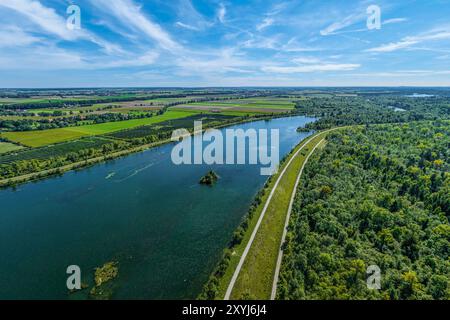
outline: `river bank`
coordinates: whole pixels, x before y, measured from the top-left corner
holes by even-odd
[[[172,142],[170,138],[156,142],[142,145],[100,156],[50,169],[0,180],[0,188],[14,187],[20,184],[31,182],[57,175],[60,175],[73,170],[83,169],[96,164],[122,157],[135,153],[140,152],[159,146],[167,144]],[[203,128],[203,132],[209,129],[220,129],[240,124],[249,123],[257,121],[275,119],[288,116],[289,115],[275,115],[277,116],[272,116],[244,119],[237,121],[210,127]]]

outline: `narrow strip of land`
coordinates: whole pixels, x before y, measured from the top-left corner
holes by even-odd
[[[285,223],[283,234],[279,248],[279,252],[275,271],[274,280],[272,288],[271,300],[275,300],[276,296],[278,282],[281,265],[282,262],[283,252],[282,246],[285,241],[290,218],[292,211],[293,205],[300,181],[303,174],[304,169],[310,158],[314,153],[316,149],[322,145],[325,140],[325,138],[318,143],[308,155],[303,164],[297,178],[291,197]]]
[[[272,189],[264,205],[263,209],[241,256],[238,264],[229,283],[224,299],[271,299],[275,273],[286,222],[286,216],[289,211],[290,199],[292,199],[292,194],[298,179],[298,173],[304,165],[308,157],[324,139],[328,133],[339,128],[335,128],[320,133],[310,138],[300,145],[284,167]]]

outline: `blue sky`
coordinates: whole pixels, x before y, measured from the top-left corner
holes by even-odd
[[[290,1],[250,0],[81,0],[77,1],[55,0],[0,0],[0,87],[183,86],[391,86],[402,85],[425,86],[450,86],[450,0],[406,0],[360,1],[298,0]],[[72,3],[81,8],[81,30],[71,30],[66,26],[67,8]],[[377,5],[381,10],[381,28],[369,30],[367,26],[367,7]]]

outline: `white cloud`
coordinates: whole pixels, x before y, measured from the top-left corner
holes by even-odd
[[[178,21],[178,22],[175,23],[176,26],[179,27],[187,29],[193,31],[197,31],[201,30],[197,27],[187,24],[183,23]]]
[[[252,62],[241,58],[234,48],[230,48],[220,50],[217,52],[212,52],[206,55],[207,56],[201,55],[196,56],[192,54],[187,57],[181,57],[176,60],[176,64],[185,71],[191,74],[193,72],[202,74],[205,73],[222,73],[231,71],[234,72],[247,72],[246,68],[250,67],[254,64]]]
[[[262,37],[258,37],[256,38],[250,39],[244,42],[242,45],[243,48],[254,49],[265,49],[278,50],[279,48],[277,39],[273,38]]]
[[[1,6],[14,10],[26,16],[31,21],[40,26],[41,28],[50,33],[56,35],[65,40],[74,40],[78,34],[77,32],[73,32],[66,27],[66,21],[56,13],[54,9],[43,6],[39,1],[27,0],[2,0],[0,3]]]
[[[297,39],[295,38],[296,37],[292,38],[285,44],[280,47],[281,52],[282,51],[289,52],[306,52],[319,51],[320,49],[308,47],[306,47],[299,43]]]
[[[362,19],[363,16],[360,14],[356,15],[350,15],[346,17],[341,21],[333,23],[324,29],[319,32],[323,36],[331,35],[336,33],[336,32],[349,26],[353,24]]]
[[[0,58],[0,70],[50,70],[73,69],[78,69],[86,65],[85,64],[81,56],[76,53],[68,51],[51,46],[42,47],[24,48],[21,53],[19,60],[17,57],[17,53],[13,52],[12,53],[4,52]]]
[[[132,67],[148,66],[154,64],[159,57],[159,53],[152,51],[150,51],[138,57],[131,58],[119,60],[115,60],[108,62],[103,61],[98,63],[91,64],[89,67],[108,68]]]
[[[450,29],[446,27],[442,28],[438,28],[422,34],[417,36],[406,37],[397,42],[382,45],[378,47],[373,48],[366,50],[366,52],[379,53],[391,52],[412,47],[414,45],[419,44],[425,42],[432,41],[445,40],[450,39]]]
[[[372,48],[365,51],[368,52],[381,53],[386,52],[391,52],[410,47],[411,46],[420,42],[416,41],[410,40],[405,40],[403,41],[398,41],[400,42],[386,44],[375,48]]]
[[[97,0],[92,2],[106,12],[111,14],[120,20],[125,25],[133,28],[142,32],[157,42],[159,46],[166,50],[173,51],[181,49],[181,46],[173,40],[169,34],[158,24],[152,21],[142,13],[141,8],[135,4],[132,0],[116,0],[112,1],[108,0]]]
[[[94,43],[101,47],[109,53],[116,52],[123,52],[120,47],[112,44],[106,41],[83,29],[81,30],[70,30],[67,28],[66,21],[63,17],[57,14],[54,9],[43,6],[39,1],[29,0],[1,0],[0,6],[16,11],[28,18],[32,22],[40,27],[44,31],[61,39],[69,41],[74,41],[80,39],[84,39]]]
[[[388,19],[383,21],[382,24],[385,25],[400,23],[408,21],[408,19],[406,18],[391,18],[393,19]]]
[[[222,3],[221,3],[217,13],[217,17],[221,23],[225,23],[225,19],[227,11],[225,5]]]
[[[282,3],[275,4],[271,10],[265,15],[269,16],[272,16],[277,15],[287,8],[289,4],[288,2],[280,2]]]
[[[159,57],[159,53],[152,51],[147,52],[141,55],[129,55],[125,58],[119,59],[115,57],[109,57],[105,56],[99,57],[87,56],[83,57],[81,54],[56,47],[52,45],[36,45],[38,46],[25,47],[21,50],[20,59],[17,59],[17,53],[13,51],[11,52],[5,50],[0,57],[0,70],[67,70],[88,70],[109,69],[125,67],[140,67],[153,65]]]
[[[323,72],[332,71],[350,71],[359,68],[361,64],[319,64],[315,65],[293,66],[285,67],[287,66],[267,66],[262,68],[262,71],[272,73],[279,73],[283,74],[300,73]]]
[[[256,28],[259,32],[260,31],[272,25],[273,25],[273,24],[275,20],[272,18],[265,18],[262,23],[257,25]]]
[[[315,64],[320,63],[320,59],[312,57],[299,57],[294,59],[291,61],[297,64]]]
[[[174,1],[174,9],[177,13],[178,22],[176,24],[177,27],[179,27],[194,31],[200,31],[204,30],[213,26],[215,22],[214,21],[210,21],[206,18],[201,13],[197,11],[191,0],[180,0],[178,1]]]
[[[21,29],[15,26],[8,26],[1,30],[0,31],[0,47],[16,47],[27,46],[38,42],[42,40],[25,32]]]
[[[361,73],[355,73],[343,74],[343,76],[354,77],[382,77],[399,78],[406,77],[404,78],[417,77],[427,77],[439,75],[445,75],[450,74],[450,70],[444,70],[440,71],[432,70],[398,70],[400,71],[384,72]]]

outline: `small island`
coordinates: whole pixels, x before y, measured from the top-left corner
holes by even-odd
[[[97,300],[108,300],[112,297],[114,289],[114,283],[111,281],[118,277],[118,273],[119,271],[117,262],[108,262],[101,267],[95,269],[94,279],[95,283],[94,287],[90,290],[90,298]]]
[[[217,174],[214,171],[210,170],[205,176],[201,178],[199,183],[203,185],[213,186],[217,181],[219,178]]]

